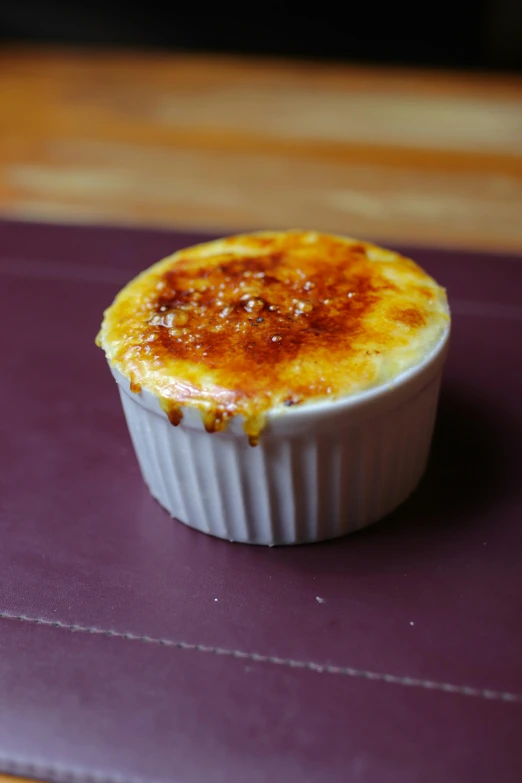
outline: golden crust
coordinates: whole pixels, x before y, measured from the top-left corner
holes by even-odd
[[[132,391],[139,392],[143,386],[157,395],[174,425],[182,419],[181,405],[200,408],[208,431],[222,430],[230,416],[243,415],[247,434],[255,442],[267,413],[281,407],[351,394],[395,379],[400,373],[420,362],[449,327],[449,315],[445,291],[412,261],[397,254],[357,240],[313,232],[293,231],[260,233],[231,237],[185,249],[159,262],[129,283],[106,311],[97,340],[112,365],[130,379]]]

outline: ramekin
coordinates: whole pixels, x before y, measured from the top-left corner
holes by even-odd
[[[174,428],[161,408],[157,397],[147,389],[131,393],[129,380],[110,365],[119,388],[125,416],[143,477],[153,497],[176,519],[197,530],[230,541],[273,546],[313,542],[342,536],[376,522],[399,506],[415,489],[425,469],[433,433],[442,373],[449,340],[449,327],[439,342],[421,363],[397,377],[394,381],[352,396],[304,404],[271,412],[257,447],[250,446],[239,418],[233,418],[224,432],[206,433],[198,410],[184,407],[182,424]]]

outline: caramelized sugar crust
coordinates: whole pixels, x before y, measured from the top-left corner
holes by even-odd
[[[173,425],[181,423],[183,405],[200,408],[207,431],[221,431],[232,416],[241,415],[251,443],[256,443],[268,413],[289,406],[348,395],[393,380],[400,373],[419,362],[449,328],[449,314],[444,290],[411,260],[361,241],[313,232],[289,231],[235,236],[183,250],[158,263],[128,284],[107,310],[97,342],[104,349],[110,362],[131,381],[131,390],[138,394],[144,386],[158,396]]]

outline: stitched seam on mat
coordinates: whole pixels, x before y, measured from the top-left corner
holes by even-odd
[[[90,771],[79,768],[62,766],[40,760],[30,761],[25,761],[0,755],[0,774],[6,774],[31,778],[37,780],[52,780],[56,783],[142,783],[142,779],[113,773],[107,774],[100,771]],[[148,783],[156,783],[153,779],[147,779]]]
[[[0,610],[0,619],[4,619],[67,630],[71,632],[84,633],[178,649],[188,651],[205,653],[298,669],[370,680],[408,687],[414,687],[485,699],[522,704],[522,694],[494,690],[421,679],[371,671],[349,667],[323,664],[218,647],[141,635],[74,624],[68,624],[63,622],[12,614]]]

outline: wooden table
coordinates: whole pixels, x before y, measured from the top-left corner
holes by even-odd
[[[220,57],[151,55],[0,49],[0,216],[62,222],[98,222],[205,228],[221,232],[262,227],[315,227],[374,239],[520,251],[522,247],[522,78],[416,72]],[[0,783],[12,780],[0,774]]]
[[[208,228],[220,232],[263,227],[315,227],[385,241],[495,248],[510,251],[522,249],[522,78],[405,71],[222,57],[0,49],[0,215],[24,219]]]

